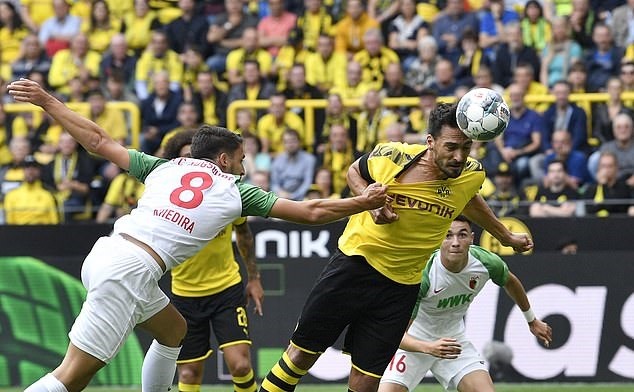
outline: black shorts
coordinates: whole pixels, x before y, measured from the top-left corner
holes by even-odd
[[[191,362],[205,359],[212,353],[210,341],[212,328],[220,349],[228,345],[239,343],[251,344],[248,331],[248,322],[246,308],[246,297],[243,284],[239,283],[219,293],[203,297],[185,297],[172,295],[172,303],[187,320],[187,332],[179,355],[178,362]]]
[[[348,326],[343,351],[350,354],[353,366],[367,374],[380,377],[398,347],[409,322],[417,297],[419,285],[406,285],[397,283],[381,274],[368,264],[362,256],[347,256],[338,250],[331,258],[312,289],[302,311],[297,327],[290,341],[299,348],[311,352],[320,353],[334,344],[341,333]]]

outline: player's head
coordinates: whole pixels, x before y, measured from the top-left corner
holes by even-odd
[[[441,257],[443,261],[451,263],[464,263],[468,259],[469,249],[470,245],[473,243],[474,235],[470,222],[465,216],[458,216],[452,223],[441,245]]]
[[[184,130],[176,133],[173,137],[169,139],[164,148],[163,157],[166,159],[172,159],[180,157],[191,157],[191,146],[193,137],[197,130]]]
[[[225,172],[237,175],[244,175],[244,169],[242,162],[244,155],[241,136],[224,128],[205,124],[197,130],[192,139],[191,150],[191,154],[192,158],[209,160],[215,163]]]
[[[456,117],[456,104],[441,103],[430,113],[428,133],[426,137],[428,147],[434,162],[440,171],[448,178],[457,178],[461,173],[467,160],[473,142],[458,128]]]

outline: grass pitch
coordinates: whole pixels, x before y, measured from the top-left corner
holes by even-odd
[[[513,384],[501,383],[497,383],[495,386],[497,392],[589,392],[630,392],[634,391],[634,383],[567,383],[563,384],[553,383],[544,384],[540,383]],[[342,384],[327,384],[323,385],[307,384],[300,384],[296,390],[302,392],[339,392],[344,391],[348,388]],[[88,387],[85,392],[140,392],[140,386],[135,388],[123,387]],[[229,383],[224,385],[208,385],[203,387],[201,392],[229,392],[233,390]],[[431,383],[425,383],[416,388],[415,392],[440,392],[444,389],[437,384]],[[0,392],[22,392],[24,388],[0,388]],[[175,387],[172,391],[176,391]]]

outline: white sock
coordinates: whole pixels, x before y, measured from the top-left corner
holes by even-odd
[[[173,383],[174,377],[176,370],[176,363],[181,347],[169,347],[162,345],[154,339],[144,358],[142,369],[142,392],[165,392],[170,390]]]
[[[24,392],[68,392],[66,388],[56,377],[49,373],[44,376],[27,388],[26,388]]]

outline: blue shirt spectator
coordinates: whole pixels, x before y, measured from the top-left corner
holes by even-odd
[[[462,39],[462,35],[465,30],[470,30],[475,32],[479,32],[479,24],[477,16],[473,13],[465,12],[463,8],[463,2],[460,0],[448,0],[444,14],[437,19],[434,23],[432,32],[435,39],[438,44],[439,53],[446,57],[457,56],[460,48],[459,44]]]
[[[271,168],[270,186],[272,191],[281,197],[289,198],[293,200],[302,200],[312,183],[315,167],[316,156],[301,149],[301,143],[299,133],[292,129],[287,129],[282,136],[282,140],[284,147],[284,151],[274,158]]]

